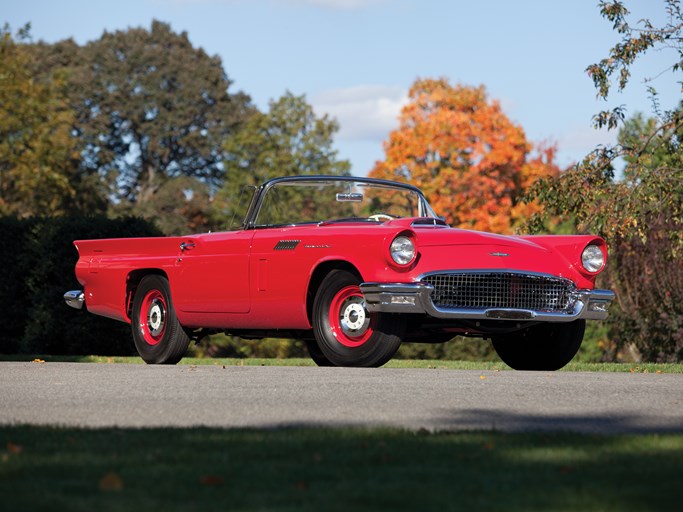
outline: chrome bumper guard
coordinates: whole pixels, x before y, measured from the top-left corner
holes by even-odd
[[[494,308],[482,309],[460,308],[441,308],[434,305],[431,296],[434,286],[418,281],[417,283],[361,283],[360,288],[364,296],[367,310],[373,312],[426,314],[433,317],[448,319],[467,319],[566,322],[581,319],[603,320],[607,318],[610,303],[614,300],[615,294],[608,290],[577,290],[572,293],[569,309],[565,312],[550,312],[521,309]]]
[[[69,291],[65,293],[63,297],[67,305],[77,309],[82,309],[85,301],[84,292],[80,290],[72,290],[74,291]]]

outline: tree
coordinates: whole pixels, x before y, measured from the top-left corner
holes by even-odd
[[[195,178],[187,176],[180,176],[165,181],[147,201],[136,206],[135,213],[147,220],[153,222],[165,235],[182,235],[210,230],[210,190],[207,184]]]
[[[47,213],[64,213],[83,200],[79,197],[74,175],[79,163],[79,156],[76,145],[70,133],[73,122],[73,114],[66,103],[64,81],[58,76],[53,76],[42,82],[35,80],[30,71],[30,56],[25,45],[16,43],[7,26],[0,31],[0,103],[3,107],[0,111],[0,215],[14,214],[23,217]],[[19,41],[27,41],[29,28],[25,27],[17,35]]]
[[[680,126],[675,133],[663,134],[659,128],[657,117],[647,117],[638,111],[633,117],[626,119],[618,134],[618,145],[625,150],[622,157],[627,164],[623,171],[627,180],[633,180],[642,166],[653,168],[678,170],[683,169],[683,153],[680,149],[680,142],[683,137],[683,130]],[[636,148],[638,153],[628,154]],[[650,147],[644,150],[644,144]],[[683,103],[679,108],[683,108]]]
[[[245,198],[239,199],[244,186],[257,186],[269,178],[280,176],[311,175],[321,174],[330,175],[348,175],[350,168],[349,161],[337,159],[337,151],[332,148],[333,135],[338,129],[338,124],[326,115],[317,118],[312,107],[307,103],[304,96],[296,96],[288,92],[276,101],[270,101],[268,113],[256,113],[246,123],[242,130],[226,141],[224,149],[229,158],[224,162],[226,176],[225,183],[215,198],[214,207],[216,222],[223,226],[235,217],[238,222],[242,220],[246,207]]]
[[[527,141],[523,129],[514,123],[503,113],[499,103],[488,99],[485,87],[451,86],[446,79],[418,79],[409,91],[410,103],[402,109],[398,128],[392,132],[384,145],[385,159],[376,163],[370,175],[376,177],[406,181],[421,187],[435,209],[453,226],[508,234],[537,208],[535,204],[521,202],[524,192],[540,176],[555,175],[559,172],[554,162],[554,146],[541,148],[537,155],[531,156],[532,144]]]
[[[557,178],[539,182],[532,195],[541,200],[546,214],[562,216],[575,222],[577,231],[595,232],[606,238],[610,251],[610,260],[604,278],[606,286],[616,291],[618,308],[613,312],[609,332],[614,346],[605,356],[610,359],[629,347],[634,347],[645,361],[683,361],[683,254],[681,250],[683,199],[683,168],[681,162],[683,154],[671,137],[662,137],[657,130],[657,120],[639,115],[627,120],[619,133],[618,140],[621,147],[641,147],[638,153],[625,156],[626,165],[621,180],[614,180],[612,162],[599,150],[581,164]],[[645,141],[649,147],[643,150]]]
[[[253,110],[248,95],[227,93],[231,83],[223,70],[220,58],[193,47],[186,33],[175,34],[169,25],[153,20],[150,30],[137,28],[103,34],[98,40],[76,48],[68,41],[49,47],[37,47],[45,66],[54,66],[65,70],[69,77],[70,103],[76,113],[75,134],[83,143],[82,166],[112,185],[110,193],[118,207],[145,203],[171,178],[185,176],[200,179],[210,186],[219,184],[223,175],[222,163],[226,155],[221,146],[225,139],[233,135]]]
[[[598,97],[607,100],[612,87],[612,81],[618,74],[618,91],[625,90],[631,76],[631,67],[635,61],[652,51],[671,50],[678,55],[668,69],[674,72],[683,71],[683,14],[679,0],[664,0],[666,20],[663,26],[656,26],[648,19],[640,19],[635,26],[629,22],[629,11],[621,0],[611,1],[600,0],[600,14],[612,23],[613,29],[623,37],[610,51],[609,56],[591,65],[586,69],[598,92]],[[625,106],[619,106],[598,113],[594,118],[596,127],[606,126],[610,129],[616,128],[625,120]],[[680,126],[683,120],[673,112],[668,112],[662,119],[660,130]],[[656,90],[650,85],[648,91],[656,100]],[[652,83],[653,79],[649,78],[646,82]]]
[[[573,220],[580,232],[596,232],[607,239],[612,257],[604,278],[615,289],[619,308],[611,325],[611,336],[618,350],[633,344],[646,360],[683,360],[683,175],[681,139],[683,135],[683,109],[680,104],[670,111],[662,111],[658,104],[656,92],[651,86],[649,92],[653,99],[653,117],[645,119],[640,115],[626,121],[624,106],[599,112],[593,120],[597,127],[620,128],[617,145],[598,147],[576,166],[559,177],[540,180],[529,195],[543,204],[545,215],[559,215]],[[623,39],[610,50],[610,56],[587,68],[601,98],[608,98],[614,76],[618,74],[618,89],[623,90],[629,82],[631,65],[650,51],[673,50],[676,56],[670,68],[674,74],[683,71],[683,16],[678,0],[665,0],[667,20],[663,26],[656,26],[646,18],[634,26],[629,21],[629,12],[621,1],[600,2],[601,15],[610,21]],[[626,162],[622,179],[615,181],[615,162],[620,157]],[[531,231],[543,224],[544,216],[538,215],[530,224]]]

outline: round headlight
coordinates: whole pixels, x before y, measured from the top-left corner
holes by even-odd
[[[583,267],[590,272],[597,272],[603,268],[605,261],[603,252],[599,246],[595,245],[588,245],[584,250],[581,257]]]
[[[412,240],[405,236],[398,236],[391,243],[390,251],[393,261],[399,265],[405,265],[411,262],[415,256],[415,246]]]

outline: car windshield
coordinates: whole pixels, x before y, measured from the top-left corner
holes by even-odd
[[[407,217],[424,217],[437,218],[420,193],[412,189],[387,184],[348,180],[315,180],[282,181],[275,183],[264,191],[254,223],[256,227],[328,222],[383,222],[392,218]]]

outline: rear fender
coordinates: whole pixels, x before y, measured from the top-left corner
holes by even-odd
[[[149,275],[158,275],[168,279],[168,275],[163,270],[156,268],[148,268],[146,269],[138,269],[129,273],[126,279],[126,291],[125,302],[126,300],[125,308],[127,321],[130,322],[135,293],[139,284],[143,278]]]

